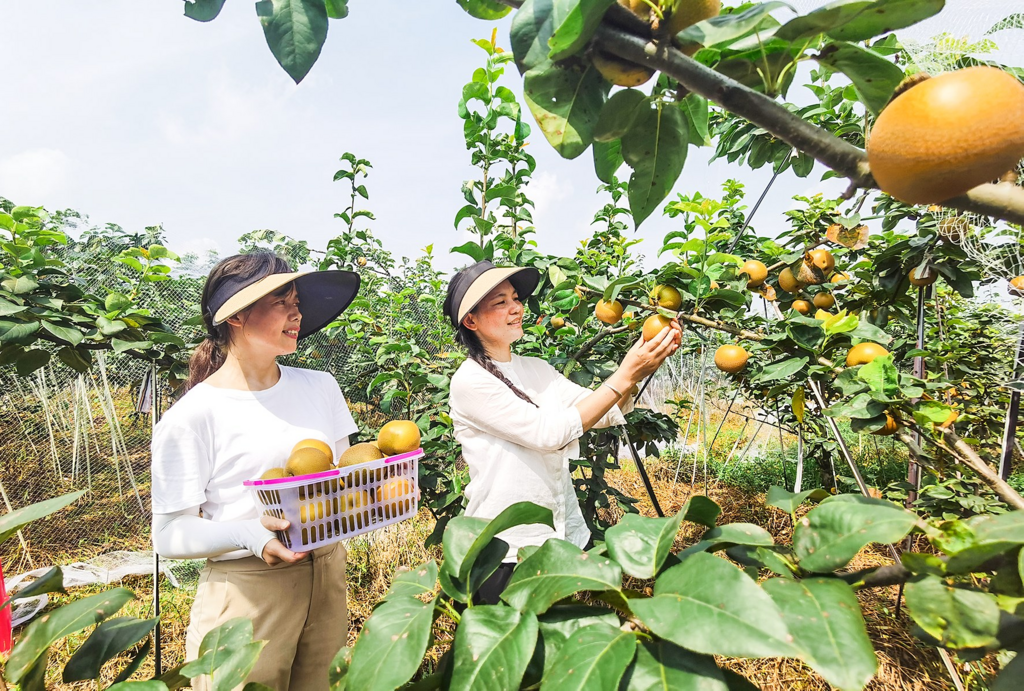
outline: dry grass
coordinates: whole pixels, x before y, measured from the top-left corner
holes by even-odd
[[[909,633],[910,622],[905,613],[895,614],[896,587],[858,593],[879,664],[877,678],[867,687],[872,691],[938,691],[953,688],[936,650],[918,643]],[[429,513],[424,509],[416,518],[350,542],[347,574],[350,618],[349,641],[353,642],[374,604],[384,595],[398,566],[412,566],[432,558],[440,559],[440,548],[425,549],[422,544],[434,526]],[[816,691],[830,688],[822,678],[799,661],[784,659],[755,660],[720,658],[720,664],[743,675],[765,691]],[[764,497],[712,482],[706,493],[724,509],[720,522],[751,522],[766,528],[778,542],[789,543],[793,530],[788,514],[764,505]],[[193,592],[188,588],[174,589],[165,584],[162,591],[162,655],[165,669],[183,661],[185,632]],[[665,514],[674,513],[695,493],[705,493],[703,484],[671,483],[671,474],[652,460],[652,482]],[[645,515],[655,515],[636,470],[628,461],[621,470],[608,472],[609,482],[627,494],[641,498],[638,508]],[[131,576],[122,583],[138,595],[123,611],[122,615],[151,616],[151,579]],[[78,689],[95,688],[90,684],[62,684],[56,671],[85,637],[78,634],[62,644],[55,652],[47,688]],[[424,664],[424,672],[431,671],[450,641],[455,625],[442,617],[443,627]],[[856,569],[890,562],[884,548],[870,548],[858,555],[850,567]],[[701,529],[686,523],[676,540],[676,550],[694,543],[699,537]],[[124,656],[104,668],[104,680],[109,682],[128,659]],[[153,658],[150,654],[136,678],[144,678],[153,673]],[[73,592],[75,597],[98,592],[99,588],[83,588]],[[634,582],[629,587],[645,588],[650,583]],[[146,536],[140,534],[135,539],[141,548]],[[55,605],[64,600],[55,597]]]

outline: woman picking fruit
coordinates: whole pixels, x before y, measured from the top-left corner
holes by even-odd
[[[291,552],[271,532],[287,528],[288,521],[260,515],[244,482],[285,463],[297,442],[304,440],[303,458],[319,453],[331,462],[348,447],[348,436],[358,430],[335,378],[329,373],[279,366],[275,358],[295,352],[298,341],[329,324],[349,305],[359,289],[359,275],[345,271],[293,272],[284,260],[266,251],[226,258],[210,271],[200,303],[208,335],[190,359],[190,374],[183,394],[156,427],[152,444],[153,541],[157,552],[167,558],[207,558],[196,592],[186,639],[186,659],[196,659],[204,634],[237,616],[252,618],[255,638],[268,641],[248,679],[279,690],[328,689],[328,664],[348,639],[344,549],[338,542],[306,553]]]
[[[457,340],[468,349],[468,358],[452,378],[450,392],[451,418],[471,476],[465,491],[468,516],[492,518],[511,505],[525,500],[552,509],[554,528],[538,524],[516,526],[498,535],[510,546],[504,562],[475,595],[479,602],[495,604],[510,578],[521,546],[540,545],[550,538],[563,538],[585,549],[591,537],[579,507],[569,472],[569,459],[579,457],[578,438],[589,429],[624,424],[623,414],[632,408],[631,387],[656,370],[663,360],[678,348],[682,332],[676,320],[650,340],[638,339],[618,368],[596,391],[574,384],[541,358],[514,356],[510,345],[522,337],[523,299],[532,294],[539,282],[539,273],[533,268],[498,268],[483,260],[458,272],[449,283],[444,311],[457,331]]]

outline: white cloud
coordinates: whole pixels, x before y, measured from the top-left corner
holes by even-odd
[[[39,204],[60,189],[67,179],[69,171],[72,166],[72,160],[59,149],[41,148],[21,152],[0,160],[0,194],[10,199],[16,204],[29,205]]]
[[[535,220],[550,212],[555,204],[571,196],[574,190],[572,183],[567,180],[560,179],[558,175],[549,171],[541,171],[533,177],[526,188],[525,193],[535,203]]]

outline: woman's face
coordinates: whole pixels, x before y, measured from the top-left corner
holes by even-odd
[[[289,284],[285,290],[266,295],[245,311],[227,321],[237,328],[233,329],[232,346],[240,346],[255,355],[274,357],[294,353],[297,347],[297,340],[301,319],[298,296],[294,284]]]
[[[479,335],[484,342],[499,346],[508,346],[523,336],[522,320],[524,309],[512,284],[506,280],[493,289],[464,320],[464,324]]]

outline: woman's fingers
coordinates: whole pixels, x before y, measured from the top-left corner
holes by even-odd
[[[285,547],[278,539],[272,539],[264,548],[262,557],[268,565],[275,565],[281,563],[295,563],[305,559],[308,553],[304,552],[294,552]]]
[[[260,520],[264,528],[273,531],[281,531],[285,530],[289,527],[290,523],[289,521],[271,516],[263,515]]]

